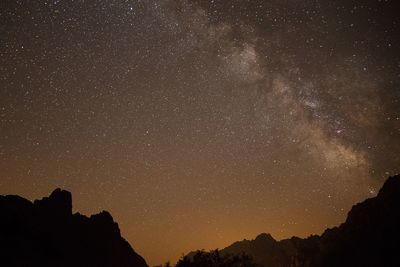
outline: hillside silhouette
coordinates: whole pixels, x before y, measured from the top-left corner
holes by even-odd
[[[262,233],[253,240],[245,240],[237,242],[219,251],[219,255],[246,255],[256,264],[266,267],[351,267],[359,266],[366,267],[375,267],[379,266],[392,267],[400,267],[400,258],[397,254],[400,242],[400,175],[388,178],[376,197],[368,199],[352,207],[345,222],[339,226],[326,230],[321,236],[313,235],[304,239],[296,237],[279,241],[275,240],[270,234]],[[196,262],[195,255],[200,252],[191,252],[182,260]],[[204,267],[220,265],[203,265]]]
[[[305,267],[370,266],[400,266],[400,258],[398,254],[400,238],[400,175],[388,178],[376,197],[368,199],[352,207],[345,222],[339,226],[325,231],[321,236],[314,235],[304,239],[294,237],[277,242],[270,234],[261,234],[254,240],[246,240],[237,242],[222,250],[221,253],[232,254],[245,253],[253,258],[255,263],[268,267]]]
[[[349,213],[345,222],[339,226],[327,230],[321,235],[313,235],[304,239],[296,237],[278,241],[269,234],[262,233],[253,240],[245,240],[237,242],[221,250],[193,252],[181,258],[175,266],[180,267],[318,267],[356,266],[371,267],[381,266],[390,267],[400,266],[400,259],[397,255],[400,236],[400,175],[388,178],[376,197],[368,199],[353,206]],[[147,267],[145,260],[134,251],[127,241],[121,237],[119,228],[109,213],[105,211],[89,217],[76,213],[72,214],[72,198],[70,193],[57,188],[50,196],[33,202],[14,195],[0,196],[0,266],[15,267],[57,266],[94,267]]]
[[[119,228],[109,213],[105,211],[98,214],[87,217],[78,213],[72,214],[72,198],[70,193],[57,188],[51,195],[40,200],[35,200],[33,203],[21,197],[12,195],[0,196],[0,266],[15,267],[68,267],[147,267],[146,261],[132,249],[128,242],[121,237]]]

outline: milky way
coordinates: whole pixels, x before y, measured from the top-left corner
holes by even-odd
[[[284,0],[222,1],[189,0],[19,1],[5,0],[0,5],[0,194],[19,194],[32,199],[47,195],[57,186],[73,192],[75,211],[88,214],[108,209],[119,223],[122,233],[137,251],[153,264],[175,259],[193,249],[222,247],[244,238],[253,238],[261,232],[269,232],[278,239],[295,235],[306,236],[342,222],[351,205],[373,195],[388,175],[400,172],[400,29],[399,4],[394,1],[363,0],[313,1]]]

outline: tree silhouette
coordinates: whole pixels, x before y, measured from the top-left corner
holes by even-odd
[[[252,258],[247,255],[243,254],[235,255],[231,255],[227,254],[223,255],[218,250],[214,250],[209,252],[201,251],[197,251],[196,254],[192,257],[185,256],[180,259],[176,265],[176,267],[257,267],[259,266],[252,262]]]

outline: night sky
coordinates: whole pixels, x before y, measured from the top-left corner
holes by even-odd
[[[387,176],[400,172],[400,5],[398,0],[240,0],[231,1],[179,0],[52,0],[2,0],[0,4],[0,194],[18,194],[33,200],[48,195],[57,186],[73,192],[74,210],[87,215],[108,209],[119,224],[123,235],[151,265],[175,259],[194,249],[224,247],[234,241],[253,238],[259,233],[268,232],[278,239],[297,235],[303,237],[343,222],[350,207],[357,202],[375,195]]]

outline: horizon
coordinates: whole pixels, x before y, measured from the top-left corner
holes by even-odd
[[[178,259],[184,253],[198,249],[221,248],[244,238],[251,239],[264,231],[278,239],[322,233],[326,228],[340,224],[354,204],[376,195],[386,178],[400,172],[400,30],[399,3],[395,1],[357,0],[284,0],[219,1],[187,0],[16,1],[4,0],[0,12],[0,195],[17,194],[32,200],[47,196],[54,188],[61,187],[73,193],[75,211],[88,215],[109,210],[120,227],[123,236],[151,266]]]
[[[236,243],[244,241],[254,241],[258,237],[264,235],[270,236],[276,241],[281,242],[279,241],[290,239],[296,237],[304,239],[313,236],[321,236],[326,230],[334,228],[339,226],[344,223],[347,216],[350,211],[350,208],[346,213],[344,220],[335,225],[328,226],[319,233],[312,233],[301,236],[299,235],[293,235],[279,238],[275,237],[272,233],[268,232],[261,232],[252,237],[248,238],[236,239],[232,241],[228,244],[217,247],[200,248],[200,247],[181,253],[180,257],[169,259],[165,259],[159,263],[151,263],[144,257],[149,266],[158,266],[162,265],[167,262],[171,262],[172,263],[176,262],[184,256],[186,256],[193,252],[204,251],[221,250]],[[119,223],[113,215],[112,211],[106,210],[100,210],[97,212],[89,214],[85,214],[74,208],[74,194],[66,189],[58,187],[49,192],[48,194],[38,198],[31,199],[21,196],[27,199],[33,203],[35,200],[39,200],[48,196],[57,189],[65,190],[72,194],[72,210],[73,214],[79,213],[82,215],[89,217],[99,213],[105,211],[110,213],[114,220],[118,225],[121,231],[122,238],[124,238],[124,234]],[[352,207],[357,204],[361,203],[370,198],[374,198],[378,195],[379,189],[374,196],[370,196],[370,197],[353,204]],[[133,249],[141,255],[140,251],[137,251],[133,245],[129,242]],[[392,177],[400,176],[398,174]],[[388,181],[386,179],[384,182]],[[13,193],[9,195],[14,195]]]

